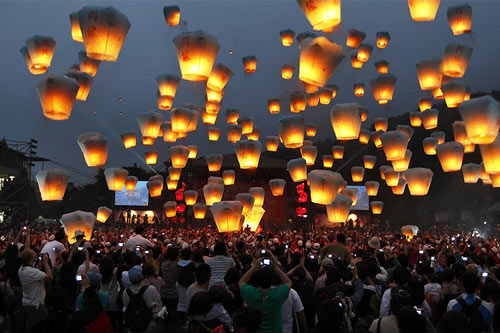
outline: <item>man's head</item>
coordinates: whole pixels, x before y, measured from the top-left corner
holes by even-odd
[[[479,286],[480,282],[478,276],[473,273],[469,272],[465,272],[462,276],[462,284],[464,289],[467,294],[474,294],[477,290]]]
[[[217,243],[216,243],[214,247],[214,255],[227,255],[227,249],[225,243],[221,241]]]
[[[346,239],[346,238],[345,234],[341,233],[339,233],[339,235],[338,233],[336,237],[337,241],[337,242],[341,243],[345,243]]]
[[[166,254],[167,259],[170,261],[176,261],[179,256],[179,250],[178,248],[174,246],[169,246],[171,247],[168,247]]]
[[[67,238],[66,234],[63,229],[61,229],[55,233],[55,240],[61,243],[65,243],[66,238]]]
[[[396,311],[396,316],[400,333],[420,333],[426,331],[426,320],[423,314],[419,314],[415,308],[408,306],[404,306]]]
[[[138,265],[135,266],[134,266],[128,271],[128,275],[129,279],[132,284],[138,284],[142,282],[142,267]]]
[[[202,263],[196,267],[195,273],[197,284],[201,284],[205,283],[209,281],[211,276],[211,269],[209,265],[205,263]]]
[[[399,267],[395,269],[393,273],[393,279],[395,283],[399,286],[403,286],[406,285],[411,276],[411,272],[407,269],[402,267]]]
[[[22,264],[26,266],[30,266],[35,262],[36,258],[36,254],[33,250],[29,249],[27,249],[22,252],[20,257],[21,257]]]
[[[408,292],[403,289],[399,287],[396,287],[391,290],[390,308],[392,313],[394,313],[399,309],[402,307],[406,306],[410,306],[413,304],[413,300],[411,296]]]
[[[137,226],[136,226],[134,230],[136,234],[137,235],[141,235],[144,231],[144,227],[140,225],[139,225]]]
[[[254,279],[258,287],[262,288],[263,289],[270,289],[273,281],[274,272],[271,268],[266,266],[258,270],[254,273]]]

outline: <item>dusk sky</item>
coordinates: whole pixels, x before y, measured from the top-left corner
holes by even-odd
[[[233,153],[233,147],[226,139],[226,124],[224,113],[227,108],[240,108],[240,115],[254,117],[256,126],[261,129],[261,143],[267,135],[277,135],[277,122],[280,116],[289,115],[288,98],[291,92],[303,88],[298,79],[299,48],[295,40],[293,47],[282,47],[279,31],[289,27],[297,33],[313,30],[295,0],[127,1],[58,1],[2,1],[0,16],[1,45],[0,60],[2,71],[0,78],[1,137],[14,140],[38,139],[38,155],[69,165],[90,176],[94,175],[97,168],[88,168],[76,141],[79,134],[87,132],[100,132],[109,142],[109,152],[106,167],[131,166],[134,162],[146,168],[143,157],[145,149],[140,143],[140,131],[135,116],[143,110],[156,110],[156,76],[163,73],[180,74],[173,38],[183,31],[202,30],[217,37],[220,47],[216,62],[222,62],[235,72],[227,86],[216,125],[223,130],[218,142],[208,142],[206,125],[199,121],[197,132],[177,142],[184,145],[195,144],[199,147],[198,157],[210,153]],[[334,137],[328,112],[335,103],[358,102],[369,109],[369,118],[362,126],[368,128],[374,118],[392,116],[414,110],[417,106],[417,98],[424,95],[419,86],[414,65],[420,60],[442,56],[447,43],[456,42],[471,46],[474,50],[464,79],[473,92],[500,89],[500,25],[498,21],[500,1],[468,1],[473,10],[472,34],[454,37],[445,16],[447,8],[464,2],[442,0],[435,21],[418,23],[412,21],[406,0],[390,1],[356,1],[342,0],[342,23],[330,34],[316,32],[343,46],[347,55],[328,82],[341,87],[337,96],[328,106],[307,107],[303,114],[306,120],[321,125],[315,140]],[[69,14],[84,5],[113,6],[129,18],[131,26],[117,61],[101,63],[86,103],[76,100],[70,120],[54,121],[43,116],[36,86],[46,75],[31,75],[19,50],[31,35],[46,35],[54,37],[57,43],[49,73],[63,75],[71,65],[78,63],[78,53],[85,46],[71,39]],[[390,31],[391,39],[386,49],[374,48],[371,58],[360,70],[352,69],[349,56],[354,52],[345,46],[347,31],[352,28],[364,31],[367,36],[365,42],[375,45],[375,36],[378,31]],[[368,81],[377,75],[374,63],[382,58],[390,62],[389,71],[398,78],[393,99],[388,106],[380,106],[374,101]],[[181,80],[174,102],[174,107],[186,102],[198,105],[204,104],[205,82],[193,82]],[[176,27],[168,27],[162,14],[163,5],[180,5],[182,23]],[[138,135],[138,147],[127,151],[123,146],[119,134],[126,131],[135,131]],[[241,57],[254,54],[258,59],[257,72],[245,75]],[[153,147],[160,151],[157,169],[163,168],[162,162],[169,159],[168,145],[159,138]],[[281,115],[270,115],[267,106],[267,99],[281,96]],[[293,80],[282,80],[280,71],[283,64],[296,66]],[[354,97],[352,85],[359,82],[366,85],[365,97]],[[93,180],[69,171],[72,183],[83,184]],[[169,111],[161,111],[165,119],[169,120]],[[49,162],[45,167],[56,167]]]

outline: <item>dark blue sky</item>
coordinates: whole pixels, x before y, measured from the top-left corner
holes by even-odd
[[[173,28],[166,25],[162,11],[163,6],[175,2],[155,1],[113,1],[85,2],[89,4],[112,5],[128,16],[132,25],[116,63],[103,62],[98,71],[87,102],[76,102],[70,120],[58,122],[44,118],[35,85],[45,77],[30,75],[19,51],[26,39],[35,34],[53,36],[57,42],[50,73],[64,74],[71,65],[78,62],[78,51],[84,49],[82,43],[74,42],[71,38],[68,14],[80,8],[83,1],[3,1],[0,13],[1,48],[0,57],[2,72],[0,79],[0,134],[8,139],[27,140],[33,137],[39,141],[38,155],[70,165],[92,176],[96,170],[87,167],[75,139],[83,132],[99,132],[109,140],[108,167],[125,166],[135,163],[142,165],[144,148],[140,145],[133,151],[124,149],[119,136],[124,131],[139,131],[135,115],[142,111],[156,109],[156,75],[162,73],[180,74],[175,50],[172,40],[181,31],[203,30],[217,37],[221,46],[216,62],[222,62],[231,68],[235,74],[228,84],[216,126],[222,128],[221,139],[216,143],[208,142],[206,126],[199,121],[198,131],[179,141],[180,144],[198,144],[200,156],[212,152],[232,152],[234,147],[226,141],[224,112],[226,108],[239,108],[241,115],[253,116],[256,124],[261,130],[261,142],[266,135],[276,135],[278,115],[270,115],[267,106],[267,98],[282,97],[282,115],[288,115],[288,95],[298,88],[298,45],[286,48],[281,45],[279,31],[289,27],[298,33],[313,30],[294,0],[245,0],[177,1],[185,25]],[[469,1],[473,9],[473,34],[465,36],[453,36],[446,18],[446,9],[463,1],[442,1],[435,22],[414,23],[411,19],[406,1],[343,1],[342,5],[342,24],[327,37],[344,46],[348,55],[352,52],[345,47],[346,32],[351,28],[362,30],[367,34],[366,42],[374,45],[377,31],[389,31],[391,35],[389,46],[383,50],[375,48],[369,61],[361,70],[353,70],[347,55],[329,82],[340,86],[339,93],[329,106],[308,107],[304,114],[306,120],[320,125],[317,138],[334,137],[328,113],[334,103],[359,102],[371,111],[363,127],[367,127],[375,117],[390,116],[410,111],[416,107],[416,99],[421,96],[414,64],[424,58],[441,57],[447,42],[458,42],[474,47],[474,52],[464,80],[474,91],[500,89],[500,26],[498,22],[500,3],[493,1]],[[393,101],[387,106],[380,106],[373,100],[368,80],[376,75],[374,62],[383,58],[390,62],[389,71],[398,77]],[[181,81],[173,106],[186,102],[200,105],[204,102],[205,84]],[[244,75],[241,57],[254,54],[259,60],[256,74]],[[282,80],[280,69],[283,64],[292,64],[297,68],[292,80]],[[167,144],[158,139],[154,147],[160,151],[159,162],[168,159]],[[354,97],[352,83],[366,83],[365,97]],[[81,184],[91,180],[70,172],[70,181]],[[162,111],[168,120],[168,111]]]

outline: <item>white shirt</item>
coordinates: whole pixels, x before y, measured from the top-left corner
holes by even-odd
[[[42,254],[46,253],[48,254],[52,264],[52,266],[55,266],[57,257],[55,250],[60,250],[60,252],[64,252],[66,249],[64,245],[58,241],[56,239],[45,244],[40,253]]]
[[[22,305],[27,306],[33,306],[37,307],[44,304],[46,292],[44,284],[44,281],[46,277],[46,274],[40,270],[29,266],[23,266],[19,269],[18,273],[22,288],[23,294]]]
[[[294,319],[293,315],[294,311],[295,313],[303,311],[304,309],[303,305],[298,294],[294,289],[290,289],[289,296],[284,302],[282,306],[281,312],[282,320],[282,333],[292,333],[293,329],[293,323]]]
[[[91,262],[89,262],[89,268],[88,272],[100,273],[99,267],[93,263]],[[82,275],[85,270],[85,262],[79,266],[77,270],[77,274]]]
[[[148,240],[143,237],[139,234],[130,238],[127,242],[126,247],[128,251],[135,251],[136,246],[141,246],[145,248],[148,247],[153,247],[154,245]]]

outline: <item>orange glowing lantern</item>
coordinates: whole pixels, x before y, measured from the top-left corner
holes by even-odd
[[[306,100],[304,96],[301,92],[293,92],[290,96],[290,111],[294,113],[300,113],[300,112],[305,110],[306,106]]]
[[[403,132],[407,134],[409,138],[408,141],[410,141],[415,131],[410,127],[412,126],[398,124],[396,127],[396,130],[399,131]]]
[[[163,116],[159,112],[153,111],[148,111],[142,112],[137,116],[137,121],[138,121],[142,136],[144,137],[157,138],[160,128],[163,123]]]
[[[252,132],[247,134],[247,139],[250,140],[254,141],[258,141],[260,136],[260,128],[254,126]]]
[[[313,123],[309,123],[305,125],[305,128],[306,136],[311,137],[315,137],[317,132],[318,126],[318,125]]]
[[[76,97],[76,99],[82,101],[86,101],[91,88],[93,81],[93,77],[83,72],[73,72],[69,71],[65,76],[73,79],[78,83],[79,87]]]
[[[386,165],[383,165],[379,167],[380,177],[383,180],[385,180],[385,173],[390,167]]]
[[[224,190],[224,185],[222,184],[208,184],[203,187],[203,192],[205,200],[207,206],[211,206],[216,202],[220,202],[222,198]]]
[[[411,16],[413,21],[419,22],[428,21],[433,21],[437,12],[438,8],[439,8],[440,0],[408,0],[408,4]]]
[[[178,184],[178,180],[176,180],[170,179],[169,175],[166,180],[167,188],[167,189],[172,191],[177,189]]]
[[[376,181],[367,181],[365,184],[366,189],[368,196],[375,196],[379,193],[378,192],[380,186],[380,183]]]
[[[197,203],[193,205],[193,214],[195,219],[204,219],[206,214],[207,206],[203,203]]]
[[[158,197],[160,196],[163,189],[163,177],[161,176],[153,176],[148,180],[147,184],[146,184],[149,191],[149,193],[151,197]]]
[[[422,143],[423,148],[426,155],[436,155],[436,147],[438,143],[438,139],[434,137],[427,137],[426,139],[425,137]]]
[[[314,30],[321,30],[328,33],[332,31],[341,21],[341,0],[297,0],[298,5],[300,6],[306,17]]]
[[[224,64],[220,63],[214,66],[207,80],[207,88],[216,91],[222,91],[225,87],[233,75],[233,72],[227,67]]]
[[[227,138],[228,142],[233,143],[237,142],[241,138],[242,134],[242,126],[238,124],[229,124],[227,127]]]
[[[483,164],[485,172],[491,175],[495,175],[500,173],[500,135],[498,135],[496,139],[492,143],[488,144],[484,144],[480,145],[480,150],[483,161]]]
[[[371,55],[373,48],[374,47],[368,44],[361,44],[358,49],[357,54],[357,59],[363,63],[368,61]]]
[[[243,207],[242,214],[245,215],[251,212],[255,204],[255,199],[253,195],[249,193],[238,193],[235,198],[235,200],[241,203]]]
[[[219,111],[221,106],[220,103],[206,101],[205,106],[205,112],[209,114],[218,114]]]
[[[169,152],[173,168],[184,168],[187,162],[190,153],[190,149],[185,146],[179,145],[177,146],[173,146],[169,147]]]
[[[364,62],[360,61],[357,57],[357,55],[350,55],[351,63],[352,68],[359,69],[361,69],[363,66]]]
[[[382,146],[382,142],[380,138],[382,134],[386,133],[380,130],[372,133],[372,140],[376,148],[381,148]]]
[[[177,26],[180,22],[180,8],[176,5],[172,5],[170,6],[164,6],[163,11],[164,17],[168,26]]]
[[[468,183],[473,184],[477,183],[477,182],[479,178],[479,171],[480,167],[478,164],[470,163],[468,164],[463,164],[462,169],[464,183]]]
[[[420,86],[422,90],[433,90],[441,87],[442,80],[443,76],[441,69],[441,59],[429,59],[421,61],[416,64],[416,69],[419,82]]]
[[[215,184],[224,185],[224,182],[222,177],[210,176],[207,181],[207,184]]]
[[[173,41],[177,51],[178,60],[183,79],[190,81],[203,81],[207,80],[211,72],[217,54],[219,50],[219,44],[216,38],[199,30],[198,31],[182,33],[175,37]]]
[[[289,47],[294,44],[293,43],[295,35],[295,33],[293,30],[289,29],[286,29],[279,32],[281,37],[282,45],[286,47]]]
[[[79,67],[80,71],[81,71],[88,74],[92,76],[95,76],[101,61],[100,60],[92,59],[88,57],[85,51],[80,51],[79,54]]]
[[[224,95],[224,90],[219,91],[213,90],[207,87],[206,92],[206,97],[207,101],[206,104],[206,108],[207,112],[213,114],[213,113],[217,113],[220,109],[220,102],[221,102]]]
[[[224,184],[225,185],[234,185],[235,181],[235,171],[233,170],[225,170],[224,172],[223,170],[222,176]]]
[[[278,98],[274,98],[272,99],[268,99],[267,105],[271,114],[276,114],[280,113],[280,99]]]
[[[171,122],[169,121],[164,121],[161,128],[163,132],[163,141],[172,143],[176,141],[178,137],[178,133],[173,131],[172,129]]]
[[[306,83],[301,81],[304,87],[305,92],[308,94],[310,94],[318,92],[319,88],[318,86]]]
[[[48,169],[37,172],[36,178],[41,195],[42,201],[59,201],[63,199],[69,179],[69,175],[65,171],[58,169]]]
[[[393,167],[388,167],[384,169],[384,173],[385,179],[387,186],[396,186],[398,183],[400,177],[400,173],[395,171],[394,171]]]
[[[278,136],[268,136],[265,138],[266,144],[266,149],[269,151],[273,152],[277,151],[279,144],[280,141]]]
[[[422,124],[422,120],[419,112],[412,111],[409,115],[410,118],[410,122],[411,126],[416,127],[420,127]]]
[[[345,223],[348,217],[349,212],[353,204],[352,200],[349,196],[342,194],[337,194],[334,201],[330,204],[326,206],[328,221],[331,223]]]
[[[400,131],[390,131],[383,133],[380,137],[380,141],[381,139],[383,149],[386,156],[387,161],[399,160],[404,159],[408,143],[409,137],[407,133]]]
[[[392,100],[395,85],[397,80],[396,77],[390,74],[381,74],[375,78],[370,80],[370,84],[374,98],[380,104],[386,104]]]
[[[143,138],[142,136],[142,144],[145,146],[152,146],[154,143],[155,142],[155,138],[149,137],[144,136]]]
[[[184,192],[184,200],[186,204],[186,205],[191,206],[195,205],[198,197],[198,192],[193,190],[188,190]]]
[[[454,108],[460,106],[464,100],[468,89],[467,85],[463,82],[459,81],[450,82],[445,84],[441,87],[446,104],[448,108]]]
[[[225,113],[226,120],[227,124],[236,124],[238,123],[239,113],[239,109],[227,109]]]
[[[292,78],[294,71],[294,67],[286,64],[281,67],[281,73],[282,79],[290,80]]]
[[[179,180],[182,172],[182,169],[180,169],[172,167],[168,167],[169,178],[176,181]]]
[[[85,240],[90,240],[92,237],[92,232],[96,219],[95,214],[78,210],[73,212],[65,214],[60,218],[61,223],[67,236],[70,243],[74,243],[76,240],[74,237],[75,231],[79,230],[83,232]]]
[[[469,4],[464,4],[454,7],[449,7],[447,11],[447,16],[450,27],[454,35],[466,34],[471,32],[472,16],[472,8]]]
[[[171,126],[173,131],[179,133],[184,133],[192,131],[196,129],[199,112],[194,109],[187,106],[182,106],[178,108],[174,108],[170,113],[171,121]]]
[[[444,75],[455,78],[459,78],[463,77],[465,73],[469,63],[473,50],[473,49],[467,46],[458,44],[448,44],[445,48],[442,63],[442,70]]]
[[[254,122],[254,121],[253,117],[246,117],[246,116],[238,119],[238,124],[240,124],[242,129],[242,134],[248,134],[253,132]]]
[[[375,164],[377,160],[377,157],[372,155],[365,155],[363,156],[364,168],[367,169],[373,169]]]
[[[105,206],[102,206],[98,208],[97,213],[96,220],[104,224],[112,213],[112,210]]]
[[[330,102],[332,98],[332,90],[328,88],[323,88],[319,93],[319,100],[321,104],[328,105]]]
[[[207,164],[209,172],[216,172],[220,171],[222,165],[223,159],[223,155],[221,154],[210,154],[205,157]]]
[[[83,42],[82,33],[80,27],[78,15],[78,11],[75,11],[69,14],[69,15],[71,27],[71,31],[72,39],[77,42]]]
[[[242,214],[243,208],[242,204],[238,201],[222,201],[214,204],[210,209],[214,218],[219,233],[232,232],[240,230],[242,226],[243,222]]]
[[[163,209],[167,218],[176,216],[177,212],[176,210],[177,206],[177,202],[175,201],[168,201],[163,204]]]
[[[307,176],[310,188],[311,198],[311,202],[324,205],[328,205],[332,203],[340,189],[343,182],[342,176],[339,173],[326,170],[311,170]]]
[[[145,152],[145,160],[146,164],[151,165],[155,165],[157,162],[158,155],[158,151],[152,150]]]
[[[351,48],[356,48],[360,46],[362,42],[366,37],[366,35],[364,32],[354,29],[350,29],[348,32],[347,36],[346,45]]]
[[[459,110],[463,120],[464,120],[465,129],[470,142],[477,144],[490,144],[497,138],[500,127],[500,104],[490,96],[484,96],[466,101],[460,106]]]
[[[317,155],[318,152],[316,147],[314,146],[304,146],[301,151],[302,159],[303,157],[306,161],[307,166],[311,166],[315,164],[315,162]]]
[[[318,105],[320,97],[318,93],[311,93],[313,94],[308,94],[307,100],[308,106],[309,106],[313,107]]]
[[[283,143],[286,148],[297,148],[303,146],[305,126],[304,123],[304,118],[299,115],[294,115],[290,116],[286,116],[282,117],[278,120],[278,130],[279,136]]]
[[[402,172],[407,170],[409,166],[412,155],[412,153],[410,150],[406,150],[405,157],[403,158],[404,159],[391,161],[392,162],[393,170],[397,172]]]
[[[336,136],[337,140],[349,140],[358,139],[359,133],[361,126],[361,113],[359,104],[355,103],[346,103],[344,104],[338,104],[334,105],[330,112],[330,118],[332,126]]]
[[[344,146],[333,146],[332,149],[332,153],[334,157],[334,159],[343,159],[345,149]]]
[[[428,109],[420,113],[420,118],[425,129],[428,130],[432,129],[437,128],[438,124],[438,119],[439,111],[436,109]]]
[[[382,48],[382,49],[386,48],[391,38],[389,32],[383,31],[376,33],[376,44],[378,48]]]
[[[330,168],[332,167],[334,162],[334,158],[333,155],[324,155],[322,156],[323,166],[325,168]]]
[[[173,100],[176,94],[177,89],[180,82],[180,78],[176,76],[169,74],[161,74],[156,77],[156,79],[158,86],[158,90],[160,94],[160,96],[169,97]]]
[[[374,122],[375,131],[379,131],[380,130],[384,132],[386,132],[388,127],[388,119],[384,117],[380,117],[375,119]]]
[[[368,109],[364,108],[365,107],[360,107],[361,116],[361,120],[362,122],[366,121],[367,117],[369,112]]]
[[[406,180],[403,178],[399,178],[398,184],[396,186],[392,186],[391,189],[394,195],[403,195],[405,191],[406,187]]]
[[[251,187],[249,190],[249,192],[253,197],[255,201],[254,202],[254,207],[262,207],[264,203],[265,193],[264,188],[260,187]]]
[[[31,73],[36,75],[45,73],[50,66],[53,56],[56,44],[55,40],[52,37],[35,35],[26,40],[26,49],[21,49],[21,53],[25,56],[25,58],[28,68]]]
[[[356,97],[360,97],[364,96],[365,86],[363,83],[357,83],[353,85],[354,93],[354,94]]]
[[[372,201],[371,203],[370,201],[370,206],[372,213],[372,214],[377,215],[381,214],[384,206],[384,203],[381,201]]]
[[[118,168],[107,168],[104,172],[104,174],[108,188],[111,191],[122,191],[128,176],[128,172],[126,169]]]
[[[332,91],[331,95],[331,99],[334,99],[336,96],[338,92],[339,88],[339,87],[334,84],[327,84],[329,85],[325,85],[325,89],[326,88]]]
[[[404,172],[404,177],[406,180],[410,193],[410,195],[415,196],[425,196],[428,192],[432,181],[433,173],[430,169],[424,168],[411,168]]]
[[[464,147],[461,143],[455,142],[445,142],[436,146],[436,152],[444,172],[460,171],[462,165],[463,158],[464,152]]]
[[[436,131],[431,134],[431,137],[433,137],[437,139],[437,143],[440,144],[441,144],[445,142],[445,133],[441,131]]]
[[[387,74],[388,72],[389,67],[389,63],[385,60],[380,60],[374,63],[374,64],[378,73],[381,74]]]
[[[50,75],[38,84],[37,88],[44,116],[53,120],[66,120],[70,117],[73,105],[79,91],[79,87],[78,83],[71,79],[65,77]]]
[[[173,98],[168,96],[161,96],[160,92],[158,90],[156,95],[157,101],[157,103],[158,109],[163,110],[170,110],[173,104]]]
[[[257,59],[255,56],[251,55],[252,56],[247,56],[242,58],[242,59],[244,66],[245,72],[250,74],[255,72],[257,67]]]
[[[305,159],[301,158],[297,158],[297,159],[288,160],[287,167],[290,175],[294,183],[295,182],[301,182],[306,180],[307,178],[307,164]]]
[[[238,161],[241,169],[254,169],[258,167],[259,162],[262,149],[262,144],[257,141],[245,140],[241,140],[235,143],[235,150]]]
[[[205,111],[207,110],[202,110],[202,115],[201,113],[203,125],[204,124],[207,125],[214,125],[217,119],[217,114],[210,114]]]
[[[419,110],[422,112],[428,109],[432,108],[432,99],[423,97],[418,99]]]
[[[272,179],[270,180],[269,181],[269,186],[271,190],[272,195],[275,196],[279,196],[283,195],[286,183],[287,182],[283,179]]]
[[[77,141],[82,152],[84,156],[86,163],[89,167],[100,166],[104,165],[106,163],[108,151],[108,144],[106,139],[98,133],[84,133],[78,137]]]
[[[125,189],[128,191],[134,191],[136,187],[138,180],[138,178],[134,176],[128,176],[125,181]]]
[[[208,137],[209,141],[218,141],[220,136],[221,131],[220,128],[214,127],[209,127],[208,130]]]
[[[362,144],[368,144],[370,140],[371,134],[371,133],[369,130],[361,129],[359,135],[359,139],[358,141]]]
[[[344,188],[339,191],[339,195],[340,194],[346,195],[350,197],[352,201],[352,205],[355,206],[357,202],[359,195],[359,190],[353,187],[348,187],[350,188]]]

